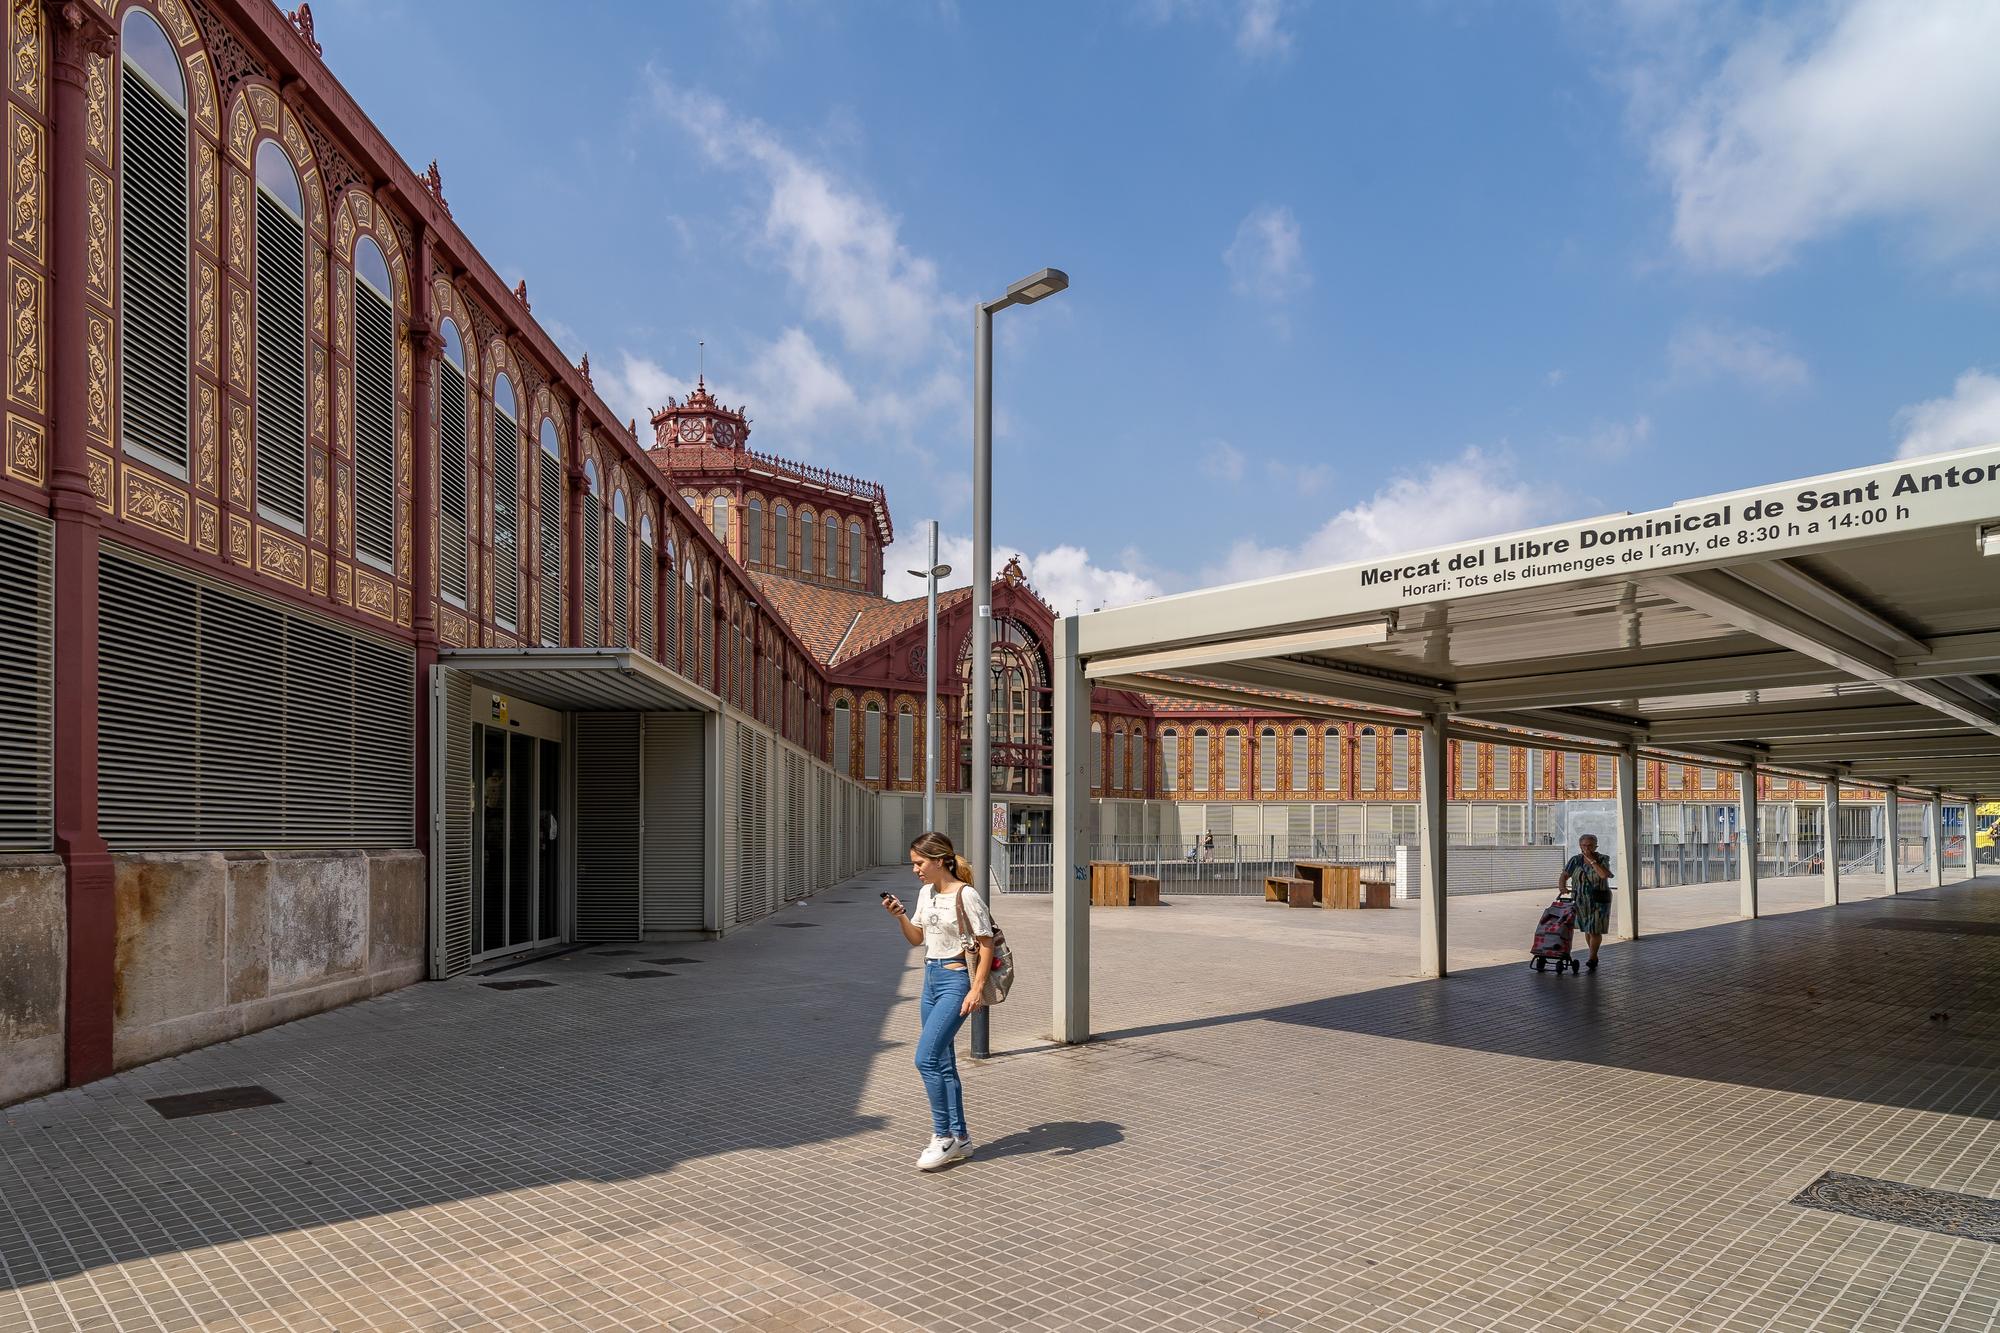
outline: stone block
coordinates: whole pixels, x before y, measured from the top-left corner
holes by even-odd
[[[114,1034],[114,1065],[121,1070],[231,1039],[243,1034],[241,1007],[229,1007],[178,1016],[141,1027],[120,1024]]]
[[[359,975],[250,1002],[237,1008],[241,1032],[253,1032],[339,1007],[368,997],[373,993],[371,979],[365,975]]]
[[[268,994],[278,994],[365,972],[368,962],[370,891],[368,858],[361,852],[271,855],[267,904],[269,967]]]
[[[67,918],[66,879],[60,859],[53,855],[0,856],[0,1106],[62,1087],[65,1074],[65,1031]]]
[[[271,862],[261,853],[225,854],[228,879],[227,958],[227,1002],[234,1004],[264,997],[269,991],[269,937],[268,908]]]
[[[114,856],[117,934],[114,987],[116,1024],[121,1047],[126,1029],[137,1031],[166,1021],[218,1011],[225,1003],[226,892],[228,876],[223,856],[211,853],[123,853]]]
[[[369,965],[370,972],[402,971],[410,964],[422,964],[427,933],[428,887],[425,858],[417,852],[374,853],[369,859],[370,893],[370,942]]]

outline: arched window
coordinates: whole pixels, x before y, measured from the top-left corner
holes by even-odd
[[[255,330],[255,487],[258,504],[265,515],[303,531],[306,514],[306,233],[300,182],[290,159],[274,140],[261,142],[256,153]]]
[[[713,575],[704,562],[701,584],[701,604],[697,624],[697,646],[700,664],[700,679],[703,685],[720,694],[715,657],[717,623],[715,612]]]
[[[1091,725],[1091,788],[1095,791],[1101,791],[1103,787],[1105,753],[1104,734],[1102,723],[1094,720]]]
[[[670,526],[663,524],[662,531],[666,538],[664,551],[666,564],[661,590],[661,645],[659,651],[662,664],[677,664],[680,639],[680,585],[677,556],[679,545]]]
[[[810,575],[815,572],[814,546],[817,535],[815,527],[813,511],[802,506],[799,511],[800,541],[799,568],[802,573]]]
[[[560,439],[554,421],[545,417],[541,425],[538,458],[537,493],[539,524],[538,568],[540,584],[540,631],[543,644],[551,647],[564,643],[564,538],[565,480]]]
[[[520,597],[520,483],[518,405],[510,378],[503,373],[494,378],[491,424],[492,509],[492,596],[496,624],[511,631],[518,624]]]
[[[691,534],[683,544],[681,592],[682,600],[681,632],[682,642],[678,666],[681,673],[691,679],[696,677],[698,670],[697,626],[698,604],[697,579],[694,553],[696,544]]]
[[[1404,791],[1409,789],[1410,773],[1410,735],[1406,728],[1396,728],[1392,734],[1391,763],[1391,790]]]
[[[913,781],[915,736],[915,713],[907,705],[899,709],[897,721],[897,776],[899,781]]]
[[[1258,740],[1259,752],[1258,781],[1260,791],[1267,792],[1275,791],[1277,786],[1278,760],[1278,737],[1274,728],[1266,727],[1260,731]]]
[[[881,775],[882,711],[879,704],[871,702],[866,706],[864,717],[864,751],[863,758],[865,779],[872,781],[879,780]]]
[[[838,564],[840,556],[840,521],[838,515],[831,513],[826,513],[823,518],[825,540],[823,569],[827,578],[839,578]]]
[[[711,529],[727,549],[730,541],[729,514],[729,501],[727,496],[719,494],[712,498]]]
[[[396,417],[396,354],[393,280],[380,248],[373,238],[362,235],[356,242],[353,257],[355,277],[353,318],[354,338],[354,536],[356,555],[384,570],[393,568],[397,502]]]
[[[1227,728],[1224,733],[1223,756],[1223,789],[1227,792],[1239,792],[1242,787],[1242,734],[1237,728]]]
[[[120,434],[125,448],[184,476],[188,457],[188,128],[185,86],[180,61],[166,34],[148,14],[131,9],[121,27],[120,189],[123,201],[120,223]]]
[[[621,488],[613,495],[611,533],[611,646],[627,647],[630,642],[630,593],[631,575],[629,514],[626,493]]]
[[[777,569],[790,569],[791,563],[790,511],[788,504],[781,499],[774,503],[774,539],[773,562]]]
[[[453,321],[446,319],[440,328],[443,346],[437,369],[436,408],[439,497],[438,536],[438,580],[441,593],[448,602],[462,608],[467,605],[468,581],[468,451],[465,359],[462,341]]]
[[[650,657],[658,654],[656,605],[658,561],[650,515],[641,515],[639,527],[637,582],[637,613],[638,637],[636,645]]]
[[[1167,728],[1161,733],[1160,789],[1166,792],[1175,792],[1179,790],[1179,780],[1180,738],[1177,729]]]
[[[1127,736],[1122,722],[1114,730],[1112,738],[1112,759],[1109,786],[1114,789],[1123,789],[1126,784],[1126,756]]]
[[[841,776],[851,776],[851,715],[850,704],[844,699],[836,701],[833,708],[832,765]]]
[[[745,564],[762,563],[765,559],[763,540],[763,507],[761,499],[754,497],[747,500],[745,526],[745,544],[742,558]]]
[[[1195,728],[1192,739],[1192,787],[1198,791],[1212,790],[1212,779],[1210,765],[1210,736],[1207,728]]]
[[[582,507],[583,637],[585,647],[603,647],[602,620],[602,502],[598,475],[594,460],[587,460],[585,464],[586,493]]]
[[[1325,730],[1322,740],[1322,786],[1329,794],[1344,793],[1344,773],[1343,769],[1345,749],[1344,738],[1339,728],[1330,727]]]
[[[1295,727],[1291,734],[1291,745],[1290,784],[1292,792],[1303,793],[1310,789],[1310,734],[1305,727]]]
[[[858,584],[866,581],[864,566],[864,545],[861,523],[857,520],[851,520],[849,526],[849,546],[848,577]]]
[[[1379,773],[1378,738],[1374,727],[1363,727],[1359,734],[1356,768],[1358,791],[1371,792],[1377,790]]]

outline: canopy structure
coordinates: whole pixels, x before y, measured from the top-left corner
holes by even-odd
[[[1086,807],[1089,687],[1092,683],[1266,705],[1274,693],[1328,716],[1379,720],[1421,731],[1423,967],[1432,976],[1446,972],[1443,741],[1455,735],[1616,753],[1623,832],[1636,828],[1635,771],[1645,756],[1802,775],[1826,782],[1830,809],[1841,784],[1875,786],[1939,806],[2000,791],[2000,445],[1687,500],[1647,513],[1611,515],[1195,592],[1063,619],[1057,628],[1055,864],[1072,872],[1057,876],[1055,1034],[1071,1042],[1088,1036]],[[1637,934],[1636,873],[1619,866],[1621,934]],[[1743,914],[1756,914],[1755,856],[1744,858]],[[1755,782],[1744,782],[1747,823],[1755,828]],[[1829,901],[1837,900],[1838,859],[1829,857]],[[1635,838],[1620,837],[1619,860],[1633,859]]]

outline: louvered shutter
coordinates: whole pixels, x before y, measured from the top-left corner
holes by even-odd
[[[1323,735],[1322,762],[1322,784],[1324,789],[1330,792],[1341,792],[1344,787],[1344,736],[1340,730],[1330,727]]]
[[[638,587],[638,647],[649,656],[658,653],[656,604],[657,600],[657,556],[652,544],[643,542],[639,546],[637,577]]]
[[[515,629],[519,621],[520,587],[520,475],[517,424],[497,403],[493,412],[492,468],[493,515],[492,548],[493,607],[495,619],[503,628]]]
[[[469,966],[473,951],[473,845],[476,796],[470,716],[471,685],[459,671],[440,669],[441,686],[433,721],[439,764],[434,795],[439,830],[434,928],[435,977],[455,976]]]
[[[414,658],[406,647],[384,643],[108,544],[100,560],[99,784],[101,833],[113,849],[407,847],[414,842]]]
[[[582,561],[583,565],[583,624],[584,646],[595,647],[602,646],[601,547],[601,508],[594,494],[586,495],[583,505]]]
[[[437,368],[437,395],[439,503],[438,528],[438,581],[442,596],[461,607],[466,606],[468,590],[467,531],[468,515],[466,380],[461,370],[450,361],[441,358]]]
[[[1278,770],[1277,735],[1274,729],[1265,729],[1259,733],[1258,742],[1259,751],[1258,778],[1260,789],[1264,792],[1276,791]]]
[[[43,851],[52,846],[53,766],[53,546],[46,522],[0,508],[0,851]]]
[[[540,634],[546,646],[561,646],[564,642],[564,478],[561,460],[545,451],[538,451],[537,496],[539,511]]]
[[[1293,792],[1301,793],[1310,790],[1309,764],[1310,756],[1310,734],[1305,728],[1294,728],[1291,737],[1291,761],[1290,782]]]
[[[122,437],[127,447],[140,447],[184,472],[188,454],[188,329],[187,127],[185,113],[128,62],[121,74],[120,179],[122,198],[119,254],[121,303],[120,392]]]
[[[394,318],[388,301],[365,281],[355,281],[355,544],[357,552],[385,568],[393,567],[396,502],[395,411],[395,347]]]
[[[640,719],[638,714],[585,712],[575,715],[573,734],[575,746],[575,938],[579,941],[630,940],[639,937],[641,922],[640,886],[642,819],[640,796]]]
[[[256,196],[255,343],[255,482],[259,505],[301,526],[305,520],[306,482],[305,316],[306,306],[305,237],[302,222],[262,187]]]
[[[617,647],[629,647],[630,559],[629,527],[625,518],[614,514],[612,521],[612,584],[611,591],[612,613],[611,644]]]
[[[702,716],[694,713],[653,713],[643,719],[643,923],[647,932],[700,930],[705,927],[704,793],[707,775],[702,743]]]
[[[1364,728],[1359,736],[1357,758],[1357,784],[1359,790],[1371,792],[1377,789],[1379,776],[1378,736],[1373,728]]]
[[[1170,730],[1163,733],[1160,741],[1161,757],[1160,786],[1164,792],[1176,792],[1179,788],[1179,737],[1177,732]]]

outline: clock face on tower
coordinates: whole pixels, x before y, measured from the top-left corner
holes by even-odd
[[[678,440],[683,443],[700,443],[704,436],[704,422],[696,418],[686,418],[679,423]]]

